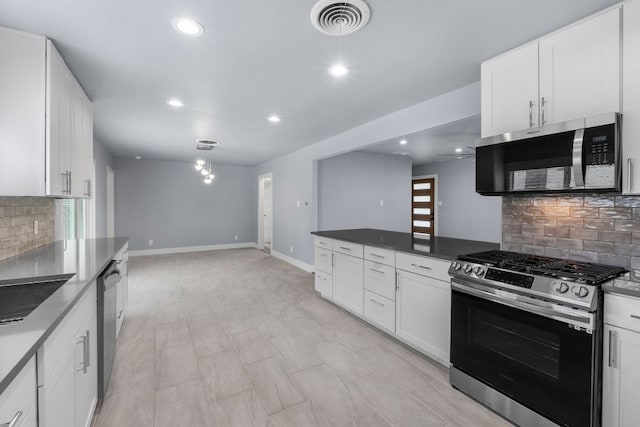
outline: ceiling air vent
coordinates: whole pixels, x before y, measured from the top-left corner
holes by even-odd
[[[335,36],[340,36],[354,33],[365,27],[370,18],[370,10],[368,5],[362,0],[337,1],[333,0],[321,0],[312,8],[311,15],[311,22],[319,31],[325,34]]]
[[[211,140],[202,139],[198,139],[197,141],[196,139],[196,148],[197,150],[210,151],[214,148],[219,145],[219,142]]]

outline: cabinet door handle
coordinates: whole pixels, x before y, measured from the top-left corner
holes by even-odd
[[[534,125],[533,118],[533,102],[531,99],[529,102],[529,125],[530,129]]]
[[[335,254],[332,253],[332,267],[335,267]]]
[[[371,256],[382,259],[385,257],[374,253],[370,253],[370,257]]]
[[[68,171],[68,179],[69,183],[68,190],[68,194],[71,194],[72,192],[72,172],[70,171]]]
[[[79,339],[75,341],[74,340],[74,344],[82,344],[82,352],[83,352],[82,356],[81,367],[75,369],[75,371],[83,371],[83,373],[86,373],[86,368],[87,370],[86,363],[86,336],[84,335]]]
[[[91,181],[92,180],[88,179],[83,181],[87,184],[87,188],[84,194],[88,197],[92,197],[91,190]]]
[[[88,372],[87,371],[87,368],[91,365],[90,362],[90,331],[86,329],[86,336],[85,342],[86,346],[84,349],[84,357],[85,355],[84,362],[84,373]]]
[[[382,307],[384,307],[385,304],[377,301],[371,298],[369,300],[374,303]]]
[[[609,333],[609,360],[608,365],[613,368],[617,368],[617,332],[610,330]]]
[[[383,271],[371,268],[370,267],[370,271],[375,272],[381,274],[385,274],[385,272]]]
[[[640,316],[638,315],[631,314],[630,317],[634,319],[640,320]]]
[[[432,268],[427,266],[417,265],[419,264],[412,263],[411,266],[418,268],[420,268],[428,270],[432,270]]]
[[[10,421],[2,424],[0,424],[0,427],[16,427],[19,419],[20,419],[22,415],[22,411],[20,410],[19,410]]]
[[[396,271],[396,292],[400,291],[399,290],[400,284],[400,272],[398,271]]]
[[[62,193],[65,194],[67,193],[67,174],[68,173],[65,172],[61,173],[62,177]]]
[[[351,248],[347,248],[347,247],[340,246],[339,248],[347,251],[351,251]]]
[[[632,159],[628,157],[627,162],[627,192],[631,192],[632,190]]]
[[[541,100],[541,125],[545,125],[546,122],[545,117],[545,108],[546,102],[545,97],[542,97]]]

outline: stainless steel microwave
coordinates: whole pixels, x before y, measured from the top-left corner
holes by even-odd
[[[621,192],[620,127],[620,113],[609,113],[517,132],[509,133],[481,139],[476,148],[476,192],[485,195],[496,195],[526,193]]]

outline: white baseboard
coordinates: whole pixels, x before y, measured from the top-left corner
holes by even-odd
[[[314,267],[311,265],[291,257],[283,254],[272,249],[271,251],[271,255],[277,258],[295,266],[301,269],[310,273],[314,273]]]
[[[256,248],[257,244],[253,242],[248,242],[244,243],[221,244],[213,245],[194,246],[182,247],[168,248],[144,250],[129,250],[129,256],[141,256],[158,255],[182,253],[229,249],[248,248]]]

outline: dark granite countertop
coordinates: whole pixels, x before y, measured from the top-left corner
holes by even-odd
[[[69,280],[22,321],[0,325],[0,393],[2,393],[38,349],[93,281],[127,242],[128,238],[102,238],[96,239],[58,241],[0,262],[0,285],[5,284],[45,280],[73,275]]]
[[[407,233],[374,229],[349,229],[347,230],[315,231],[312,234],[333,239],[356,243],[419,255],[442,259],[450,261],[462,254],[499,249],[500,245],[496,243],[434,236],[429,239],[416,239],[411,233]]]

